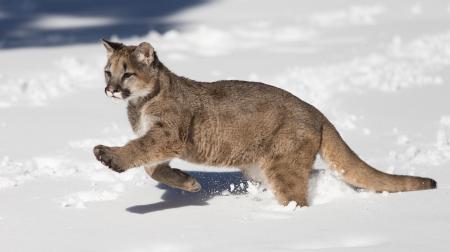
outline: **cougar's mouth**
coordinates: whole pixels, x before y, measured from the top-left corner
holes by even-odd
[[[105,91],[105,92],[107,96],[112,98],[123,99],[122,96],[121,92],[112,92],[108,90]]]
[[[109,88],[105,88],[105,94],[109,97],[119,99],[125,99],[130,96],[130,91],[126,89],[120,90],[115,90],[111,91]]]

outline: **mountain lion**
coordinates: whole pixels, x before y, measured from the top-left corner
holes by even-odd
[[[94,153],[97,159],[116,172],[122,172],[134,167],[144,166],[147,173],[156,180],[172,187],[194,192],[199,191],[201,186],[194,177],[178,169],[170,168],[169,160],[177,158],[194,163],[216,166],[237,167],[244,172],[249,172],[250,167],[257,167],[281,204],[286,205],[292,200],[301,206],[307,206],[308,180],[315,158],[318,153],[340,176],[345,182],[356,187],[377,191],[397,192],[429,189],[436,188],[436,182],[429,178],[388,174],[377,170],[363,161],[346,144],[330,121],[314,107],[284,90],[262,83],[232,80],[225,80],[213,82],[200,82],[181,77],[173,73],[161,63],[153,47],[145,41],[137,46],[127,46],[123,44],[102,40],[107,50],[108,59],[104,71],[107,85],[105,89],[106,95],[128,102],[128,117],[137,138],[120,147],[95,146]]]

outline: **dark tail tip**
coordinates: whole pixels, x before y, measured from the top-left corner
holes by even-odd
[[[437,188],[437,182],[435,180],[431,179],[430,180],[430,189],[434,189]]]

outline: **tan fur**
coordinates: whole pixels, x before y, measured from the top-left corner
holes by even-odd
[[[128,116],[133,130],[140,136],[121,147],[95,146],[94,151],[97,158],[118,173],[137,166],[145,166],[147,173],[155,179],[170,186],[190,191],[196,191],[201,188],[196,179],[179,170],[170,168],[167,162],[174,158],[179,158],[190,162],[215,166],[229,166],[244,169],[257,165],[281,204],[286,204],[293,200],[302,206],[307,206],[308,179],[315,158],[318,153],[338,171],[346,182],[354,186],[379,191],[395,192],[436,188],[436,183],[433,179],[407,176],[392,175],[381,172],[371,167],[364,162],[347,146],[333,126],[317,109],[285,91],[269,85],[261,83],[228,80],[209,83],[195,81],[176,75],[168,70],[159,60],[151,45],[143,42],[138,46],[126,46],[105,41],[109,54],[106,70],[111,72],[111,77],[107,77],[107,88],[128,91]],[[122,82],[124,73],[132,71],[133,77]]]

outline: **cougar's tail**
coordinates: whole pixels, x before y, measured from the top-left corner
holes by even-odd
[[[380,192],[382,191],[393,192],[409,191],[431,189],[436,188],[436,181],[432,179],[419,177],[399,175],[388,174],[375,169],[360,159],[358,155],[354,153],[344,141],[333,125],[327,120],[326,121],[323,126],[322,139],[320,150],[320,154],[324,160],[328,163],[330,167],[338,172],[342,177],[344,181],[356,187],[367,189]]]

